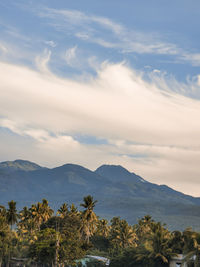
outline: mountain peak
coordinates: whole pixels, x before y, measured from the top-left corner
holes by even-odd
[[[90,170],[80,165],[71,163],[67,163],[58,167],[53,168],[53,170],[65,170],[63,169],[70,171],[84,171],[84,170],[92,172]]]
[[[138,176],[133,173],[130,172],[126,169],[120,165],[103,165],[96,169],[95,173],[96,173],[104,177],[106,177],[113,181],[118,182],[132,181],[141,182],[141,180]]]
[[[130,174],[130,172],[122,166],[120,165],[113,165],[105,164],[103,165],[102,165],[98,168],[97,168],[95,172],[99,172],[103,171],[110,172],[115,172],[119,173],[120,171],[120,173],[124,172],[122,173]]]
[[[43,168],[35,163],[25,160],[18,159],[14,161],[5,161],[0,163],[0,169],[2,169],[10,172],[15,171],[21,170],[24,171],[32,171],[37,170]]]

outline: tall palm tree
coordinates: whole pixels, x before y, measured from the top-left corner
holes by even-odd
[[[47,200],[45,199],[43,199],[42,202],[43,219],[43,222],[45,222],[52,216],[54,212],[49,205]]]
[[[40,230],[40,226],[43,220],[43,212],[42,205],[39,201],[37,204],[33,204],[31,208],[31,212],[34,223],[36,224],[38,229]]]
[[[25,207],[20,211],[19,216],[19,221],[17,227],[18,225],[18,233],[22,236],[30,233],[31,236],[35,227],[35,223],[34,219],[32,215],[32,209],[27,208],[29,207]]]
[[[31,210],[32,215],[33,219],[37,226],[40,231],[40,225],[44,222],[45,222],[52,216],[54,212],[50,207],[48,204],[48,201],[45,199],[43,199],[41,204],[39,201],[37,204],[32,205]]]
[[[65,202],[64,204],[62,204],[60,208],[59,208],[57,212],[60,216],[62,218],[63,218],[67,215],[69,211],[68,210],[68,206]]]
[[[12,231],[12,227],[16,222],[17,224],[18,216],[16,208],[16,202],[14,202],[13,200],[9,202],[8,203],[9,208],[7,210],[7,216],[6,214],[7,218],[8,224],[11,225],[11,229]]]
[[[117,238],[118,234],[120,230],[120,227],[121,221],[120,217],[113,217],[111,220],[111,226],[110,231],[109,238],[114,248],[118,250],[119,246]]]
[[[83,203],[79,204],[86,209],[82,212],[82,225],[81,230],[83,238],[85,239],[88,244],[90,238],[94,233],[96,229],[96,225],[98,220],[96,215],[94,211],[93,210],[97,201],[94,201],[92,196],[90,195],[87,196],[83,198]]]

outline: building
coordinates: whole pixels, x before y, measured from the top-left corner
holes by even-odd
[[[111,261],[107,258],[98,256],[89,255],[85,255],[87,256],[83,259],[76,262],[81,262],[82,264],[82,266],[86,266],[87,262],[93,262],[94,260],[97,261],[101,262],[105,264],[105,266],[109,266],[110,262]]]
[[[177,254],[177,256],[173,257],[170,262],[169,267],[188,267],[187,263],[185,262],[184,261],[184,255],[182,254]]]

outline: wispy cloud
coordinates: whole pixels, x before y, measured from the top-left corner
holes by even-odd
[[[179,60],[182,61],[190,62],[193,66],[200,66],[200,53],[191,53],[183,52],[180,56]]]
[[[4,45],[0,43],[0,51],[3,53],[7,53],[8,51],[8,50],[5,45]]]
[[[50,41],[45,41],[43,42],[51,47],[55,48],[57,45],[53,40],[48,40]]]
[[[77,62],[76,60],[77,46],[73,46],[75,47],[72,47],[66,50],[65,57],[66,61],[69,66],[74,66],[75,63],[75,66]]]
[[[70,31],[78,38],[87,42],[95,43],[106,48],[113,48],[121,51],[121,53],[155,54],[160,55],[169,55],[174,56],[174,62],[178,61],[181,62],[188,62],[195,66],[200,66],[200,61],[199,54],[187,51],[173,43],[166,41],[162,41],[166,39],[162,34],[158,34],[147,32],[142,32],[128,28],[123,25],[105,17],[91,15],[75,10],[44,8],[39,10],[35,11],[37,15],[43,18],[48,17],[50,25],[56,28],[56,30],[64,32]]]
[[[37,13],[40,17],[47,17],[51,20],[50,24],[58,30],[65,31],[69,29],[73,30],[75,35],[83,40],[93,42],[105,47],[113,47],[124,50],[123,52],[149,53],[162,54],[178,54],[178,48],[173,44],[162,42],[158,36],[153,36],[155,34],[143,33],[128,29],[122,25],[111,20],[107,18],[91,15],[86,15],[86,14],[76,10],[61,10],[55,9],[45,8]],[[105,30],[107,30],[106,39],[105,39]],[[109,36],[111,32],[113,34]]]
[[[36,57],[35,61],[36,63],[36,65],[39,71],[46,74],[51,74],[49,70],[48,64],[50,60],[51,56],[51,51],[47,49],[45,49],[43,54]]]

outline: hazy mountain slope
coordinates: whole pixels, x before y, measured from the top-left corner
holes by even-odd
[[[23,160],[17,160],[13,161],[9,161],[1,162],[0,165],[0,170],[4,170],[8,172],[17,171],[17,170],[30,171],[41,169],[41,168],[43,168],[38,165],[32,162]]]
[[[42,198],[47,198],[54,209],[58,208],[63,202],[74,203],[79,205],[83,197],[89,194],[93,195],[98,201],[96,208],[96,212],[100,215],[109,218],[116,216],[120,216],[127,219],[131,223],[135,223],[137,219],[147,214],[151,214],[156,219],[161,220],[169,224],[172,229],[178,228],[182,229],[188,226],[194,226],[198,230],[198,222],[200,218],[200,199],[185,195],[166,186],[149,183],[139,176],[126,170],[122,166],[105,165],[101,166],[94,172],[81,166],[72,164],[68,164],[52,169],[43,168],[33,163],[25,161],[16,161],[12,162],[0,163],[0,204],[4,204],[13,199],[17,202],[19,208],[37,201],[41,201]]]
[[[128,190],[131,195],[136,197],[149,198],[166,201],[182,201],[188,204],[200,204],[200,198],[196,198],[186,195],[171,188],[165,185],[159,185],[151,183],[145,180],[141,177],[135,174],[130,172],[121,166],[111,165],[103,165],[94,172],[104,177],[106,177],[112,182],[119,186],[126,185],[126,190]]]

